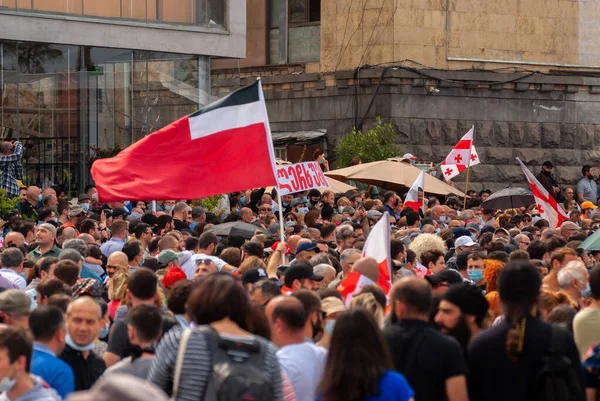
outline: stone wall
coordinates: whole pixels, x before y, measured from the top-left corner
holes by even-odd
[[[441,162],[461,136],[474,124],[476,145],[483,164],[472,167],[471,182],[474,189],[490,188],[494,191],[510,183],[522,185],[526,182],[515,157],[519,157],[537,175],[544,160],[553,160],[559,183],[574,185],[581,176],[580,171],[583,164],[600,165],[600,78],[569,75],[550,75],[482,72],[478,71],[388,70],[381,79],[382,69],[362,70],[357,81],[352,70],[332,74],[308,73],[299,66],[246,70],[236,76],[233,71],[220,71],[213,75],[212,88],[214,97],[220,97],[239,87],[253,82],[256,76],[261,76],[272,130],[276,132],[326,129],[330,159],[335,163],[334,145],[366,114],[365,130],[373,125],[377,116],[394,125],[402,152],[412,152],[422,161]],[[465,177],[462,173],[455,181],[460,187]]]

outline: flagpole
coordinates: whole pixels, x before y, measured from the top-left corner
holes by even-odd
[[[277,188],[278,208],[279,219],[280,233],[280,240],[283,244],[285,242],[284,231],[283,210],[283,208],[281,198],[281,193],[279,185],[279,183],[277,183],[276,188]],[[285,265],[285,252],[283,252],[282,255],[282,265]]]
[[[467,173],[466,178],[464,196],[463,209],[463,211],[466,206],[467,202],[467,196],[469,180],[470,170],[471,158],[472,150],[474,145],[474,141],[475,133],[474,126],[472,126],[473,135],[472,136],[469,151],[467,169]]]

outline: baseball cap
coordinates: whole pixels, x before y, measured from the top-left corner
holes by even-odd
[[[443,283],[446,283],[451,286],[455,284],[463,283],[463,278],[459,272],[453,269],[445,269],[434,275],[425,276],[425,278],[432,286],[436,287]]]
[[[477,234],[480,230],[480,228],[478,224],[474,222],[471,222],[466,225],[466,229],[471,232],[476,232]]]
[[[55,237],[57,232],[56,227],[48,223],[43,223],[38,226],[39,229],[44,229],[50,231]]]
[[[340,312],[344,312],[346,309],[343,302],[339,298],[332,296],[324,298],[321,302],[321,310],[325,312],[326,316],[328,316],[334,313]]]
[[[494,235],[498,233],[498,232],[502,232],[506,234],[509,238],[510,237],[510,233],[505,229],[503,228],[499,228],[494,231]]]
[[[179,259],[182,255],[181,253],[177,253],[171,250],[163,250],[158,256],[157,258],[159,265],[163,266],[163,267],[168,265],[171,262],[176,259]]]
[[[457,227],[452,230],[452,238],[455,239],[465,236],[470,236],[471,233],[468,230],[468,229],[461,227]]]
[[[262,268],[254,268],[248,270],[244,272],[241,278],[243,284],[249,284],[247,283],[253,284],[261,280],[261,279],[265,279],[268,278],[266,271]]]
[[[284,282],[287,287],[291,287],[294,280],[311,279],[315,281],[319,281],[323,280],[323,276],[315,275],[311,266],[305,263],[297,263],[285,270],[284,278]]]
[[[376,220],[376,218],[382,216],[382,213],[377,210],[369,210],[367,213],[367,217],[372,220]]]
[[[416,160],[417,158],[417,157],[410,153],[407,153],[403,155],[402,158],[403,159]]]
[[[543,167],[548,167],[553,168],[554,166],[552,162],[550,161],[544,161],[542,164]]]
[[[353,215],[355,213],[355,209],[353,207],[349,206],[345,207],[342,211],[342,213],[347,213],[351,215]]]
[[[597,205],[596,207],[592,202],[588,201],[586,201],[581,204],[581,209],[593,209],[593,210],[597,209]]]
[[[446,204],[446,205],[450,206],[451,205],[456,205],[461,208],[464,206],[462,202],[455,197],[451,197],[447,199]]]
[[[460,247],[470,247],[478,245],[478,243],[473,241],[471,237],[469,236],[461,236],[454,241],[455,248]]]
[[[170,399],[159,388],[154,385],[136,377],[131,375],[120,375],[110,375],[101,377],[89,390],[76,392],[70,395],[69,399],[73,401],[112,401],[116,400],[123,401],[144,401],[148,400],[159,401],[167,401]]]
[[[320,251],[320,249],[315,245],[309,242],[304,242],[297,246],[296,250],[296,254],[298,254],[304,251],[314,251],[317,253],[321,252]]]
[[[291,202],[291,206],[293,207],[299,205],[297,204],[302,204],[306,203],[301,199],[297,198],[294,198]]]
[[[84,211],[82,207],[80,205],[76,204],[77,205],[71,205],[69,212],[69,217],[79,216],[80,215],[84,213]]]
[[[4,312],[7,314],[15,316],[26,316],[29,314],[31,305],[31,298],[23,291],[15,289],[4,290],[0,295],[0,311]]]
[[[128,215],[129,215],[129,213],[126,209],[122,208],[120,208],[113,210],[113,214],[112,212],[113,217],[124,216],[124,217]]]
[[[203,207],[197,206],[191,209],[193,210],[191,212],[192,218],[197,218],[201,216],[202,214],[206,213],[206,211]]]

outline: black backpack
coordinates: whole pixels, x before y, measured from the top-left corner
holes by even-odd
[[[579,374],[580,368],[577,366],[573,367],[571,361],[566,352],[565,346],[570,340],[567,332],[563,329],[553,325],[552,330],[551,349],[542,359],[542,367],[537,375],[536,382],[536,401],[585,401],[585,394]]]
[[[204,335],[211,358],[212,372],[204,391],[203,401],[269,401],[274,399],[270,377],[265,368],[267,345],[266,341],[254,337],[253,341],[238,341],[221,338],[213,328],[208,325],[195,328]],[[186,329],[183,334],[180,345],[179,354],[183,357],[191,329]],[[178,386],[181,366],[177,366],[175,379]]]

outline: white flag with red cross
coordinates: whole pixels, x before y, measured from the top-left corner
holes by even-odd
[[[548,192],[522,162],[518,157],[517,159],[527,179],[536,202],[537,208],[540,214],[540,217],[548,221],[551,227],[560,227],[564,221],[568,221],[569,217],[558,203]]]
[[[441,165],[441,169],[444,179],[449,180],[459,174],[467,168],[481,163],[473,143],[474,127],[473,125],[472,127],[461,139],[442,163]]]

